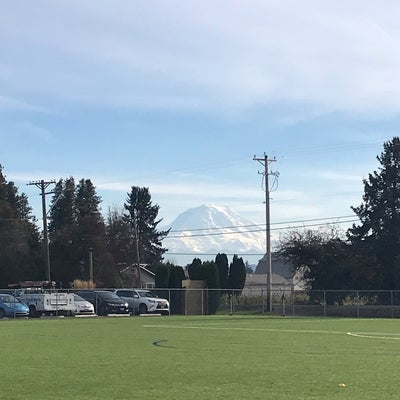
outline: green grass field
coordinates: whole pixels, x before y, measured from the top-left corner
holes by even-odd
[[[350,399],[398,399],[400,395],[399,365],[400,361],[400,321],[395,319],[344,319],[286,318],[232,316],[212,316],[208,317],[151,317],[70,319],[6,320],[0,321],[1,378],[0,383],[1,399],[37,399],[164,399]]]

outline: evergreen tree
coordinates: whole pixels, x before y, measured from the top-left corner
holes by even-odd
[[[25,194],[18,194],[18,190],[15,186],[13,182],[7,182],[3,172],[3,168],[0,164],[0,287],[7,287],[8,284],[24,280],[44,278],[45,271],[42,263],[44,254],[41,250],[39,234],[35,219],[31,215],[31,209]]]
[[[229,274],[229,281],[228,281],[230,289],[235,289],[235,294],[240,294],[245,284],[246,276],[246,271],[244,263],[242,258],[234,254],[232,262],[230,265]]]
[[[184,302],[182,288],[182,282],[185,278],[185,276],[183,268],[179,266],[175,266],[174,264],[168,262],[166,263],[159,263],[155,268],[155,285],[157,289],[157,293],[159,297],[168,298],[170,303],[170,309],[171,313],[176,314],[181,314],[184,312],[183,308]],[[164,288],[166,290],[159,290]],[[172,290],[177,289],[179,290]]]
[[[228,258],[226,254],[222,253],[218,253],[216,257],[215,262],[218,268],[220,285],[221,289],[228,289],[228,285],[229,265]]]
[[[53,280],[61,281],[64,285],[68,285],[74,278],[79,276],[80,270],[80,260],[76,245],[74,234],[77,225],[75,203],[75,179],[71,177],[65,180],[61,179],[56,183],[50,205],[49,223],[48,221],[50,260],[51,276]]]
[[[211,261],[204,262],[202,267],[204,271],[205,279],[207,283],[208,292],[209,308],[209,314],[215,314],[218,309],[220,302],[220,283],[219,279],[218,268],[215,262]]]
[[[48,226],[49,235],[62,230],[67,226],[71,226],[76,224],[75,192],[75,182],[73,176],[65,180],[61,179],[56,183],[53,196],[50,204],[51,216]]]
[[[158,288],[167,288],[169,287],[169,283],[171,271],[170,264],[159,263],[156,267],[155,270],[155,287]]]
[[[166,264],[169,265],[170,271],[168,285],[169,288],[174,288],[181,289],[182,287],[182,281],[186,279],[186,277],[183,268],[179,266],[174,265],[170,263]]]
[[[188,264],[188,269],[189,279],[194,280],[202,280],[206,282],[208,290],[208,312],[213,315],[217,310],[219,305],[220,299],[220,283],[219,278],[218,267],[216,263],[212,261],[201,262],[201,259],[195,258],[189,266]]]
[[[383,152],[377,158],[380,164],[378,171],[373,171],[364,182],[364,189],[363,202],[359,207],[351,207],[360,220],[360,224],[355,224],[348,232],[348,236],[353,245],[364,251],[368,251],[369,258],[374,258],[377,263],[375,272],[378,278],[377,284],[382,283],[380,289],[400,289],[400,141],[399,137],[394,137],[391,141],[385,142]]]
[[[135,262],[135,253],[133,248],[135,243],[134,240],[134,236],[131,230],[130,225],[122,211],[120,212],[116,208],[112,209],[109,209],[107,218],[106,231],[108,249],[113,256],[117,264],[131,264]]]
[[[140,260],[140,263],[145,263],[150,265],[154,265],[161,261],[167,249],[162,247],[162,240],[168,235],[169,231],[158,231],[157,228],[162,219],[157,220],[159,209],[159,205],[152,205],[151,197],[148,188],[132,186],[132,187],[124,206],[127,213],[125,219],[129,225],[131,241],[129,245],[132,257],[130,262]],[[139,254],[136,253],[138,248]]]
[[[88,217],[92,219],[97,219],[97,222],[101,220],[99,209],[99,205],[102,199],[96,194],[95,188],[90,179],[81,179],[76,189],[75,203],[76,211],[78,216],[78,220]]]
[[[204,275],[201,269],[202,263],[201,259],[197,258],[194,258],[192,262],[192,263],[187,266],[188,270],[189,279],[194,280],[204,280]]]
[[[169,280],[168,284],[170,289],[179,289],[177,290],[169,290],[169,296],[171,313],[176,314],[184,314],[184,294],[181,289],[182,289],[182,281],[186,279],[186,277],[183,268],[180,266],[176,266],[172,264],[168,264],[170,265],[170,271]]]
[[[50,250],[52,278],[61,281],[67,286],[76,279],[90,280],[90,260],[94,261],[93,266],[94,279],[97,286],[113,286],[118,282],[119,276],[114,260],[107,248],[105,225],[99,210],[101,199],[96,193],[95,187],[89,179],[81,179],[76,187],[73,178],[58,182],[52,202],[50,217]]]

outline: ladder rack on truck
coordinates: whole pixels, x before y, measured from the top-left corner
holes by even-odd
[[[14,296],[24,303],[28,305],[30,312],[30,317],[39,317],[42,315],[64,315],[68,316],[73,314],[74,308],[74,294],[59,289],[55,289],[55,283],[53,282],[42,281],[38,282],[30,281],[26,281],[13,286],[18,286],[14,292]]]

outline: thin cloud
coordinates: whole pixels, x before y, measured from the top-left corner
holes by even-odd
[[[207,111],[235,107],[245,109],[275,102],[290,103],[307,102],[314,104],[315,114],[331,110],[375,110],[379,112],[396,111],[400,105],[400,56],[398,17],[400,8],[395,1],[381,8],[370,2],[357,1],[344,7],[340,4],[315,1],[296,3],[286,1],[278,2],[246,1],[223,2],[194,1],[187,4],[175,1],[157,3],[141,1],[133,3],[121,1],[118,7],[110,7],[109,2],[42,2],[42,7],[27,3],[23,10],[10,2],[2,11],[2,31],[8,40],[8,46],[27,50],[16,54],[16,62],[19,72],[10,78],[19,89],[87,103],[136,107],[160,108],[179,107]],[[298,116],[288,117],[289,124],[302,116]]]
[[[362,176],[361,176],[357,174],[347,173],[343,173],[331,171],[315,171],[314,176],[315,178],[322,179],[328,181],[356,183],[358,183],[362,182]]]
[[[169,196],[172,198],[182,198],[182,196],[189,198],[194,198],[198,199],[203,198],[212,200],[213,199],[233,199],[238,198],[245,199],[254,198],[260,195],[260,191],[256,189],[234,187],[230,184],[199,182],[193,182],[179,183],[171,181],[162,183],[156,182],[149,182],[143,186],[149,187],[149,188],[152,195],[161,196]],[[130,190],[132,183],[126,182],[102,182],[93,180],[96,186],[100,190],[125,192]]]
[[[21,111],[33,112],[38,113],[47,113],[48,111],[44,108],[16,98],[2,95],[0,95],[0,112]]]

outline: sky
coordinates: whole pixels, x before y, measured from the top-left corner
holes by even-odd
[[[245,0],[190,0],[186,1],[118,0],[20,0],[2,0],[0,17],[0,163],[8,181],[13,181],[28,198],[34,214],[41,221],[40,189],[26,183],[37,180],[56,180],[69,177],[91,179],[102,199],[102,212],[106,215],[110,207],[122,207],[132,186],[148,187],[165,225],[187,209],[205,204],[227,206],[254,223],[265,224],[263,166],[253,158],[276,158],[268,168],[280,176],[271,194],[270,209],[271,224],[296,225],[296,221],[323,219],[353,215],[351,207],[362,203],[364,177],[378,168],[376,157],[383,150],[383,143],[400,134],[400,3],[393,1]]]

